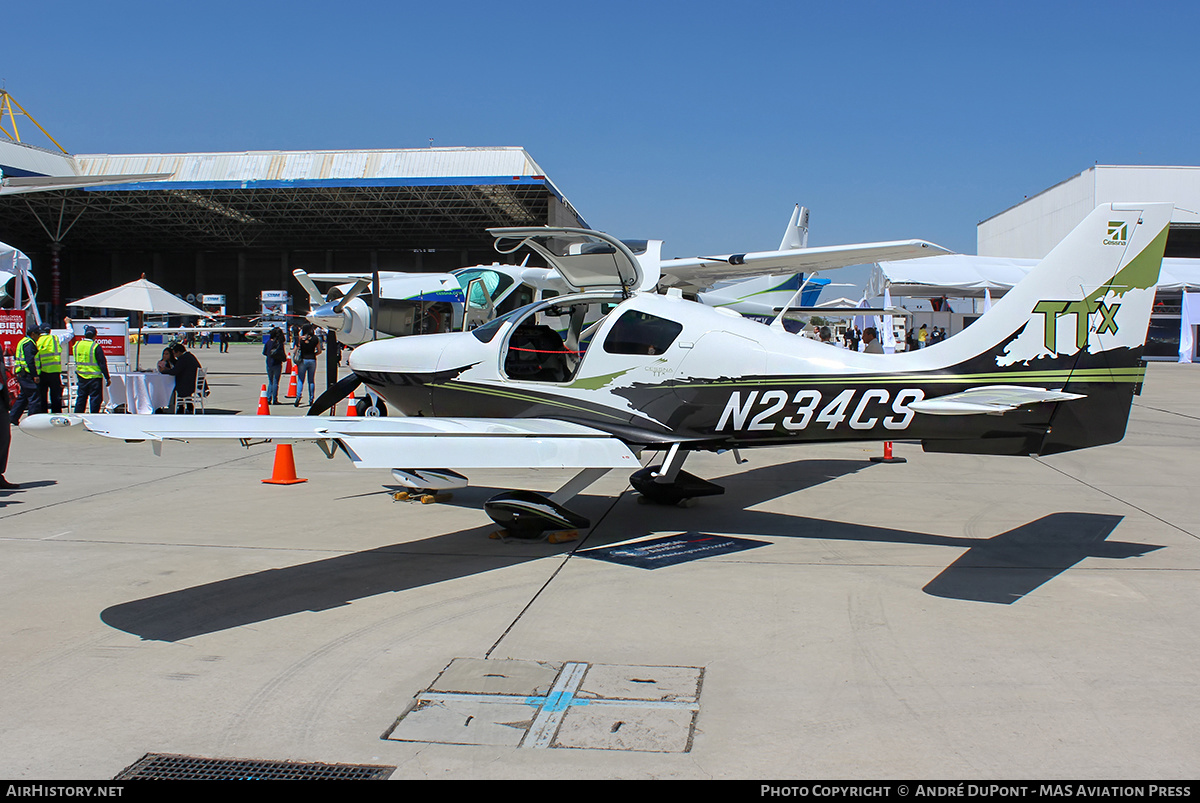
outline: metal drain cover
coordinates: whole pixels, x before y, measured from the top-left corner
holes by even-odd
[[[311,763],[266,760],[216,759],[179,755],[148,753],[113,779],[116,780],[386,780],[396,768],[390,766]]]

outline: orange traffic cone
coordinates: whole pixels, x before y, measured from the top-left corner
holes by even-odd
[[[352,392],[347,399],[348,406],[346,414],[347,417],[355,417],[358,415],[356,402],[354,394]]]
[[[261,481],[264,483],[286,485],[302,483],[307,481],[307,479],[297,477],[292,446],[291,444],[277,444],[272,477]]]
[[[297,367],[294,365],[290,373],[290,377],[289,386],[285,397],[291,399],[297,398]]]
[[[893,443],[889,441],[884,441],[884,453],[882,457],[877,456],[873,456],[868,459],[872,462],[887,463],[907,463],[906,458],[898,457],[893,457]]]
[[[270,415],[269,402],[267,394],[267,385],[263,384],[261,388],[259,403],[257,414],[260,415]]]
[[[293,373],[293,364],[291,360],[290,355],[286,360],[284,372],[288,374]]]

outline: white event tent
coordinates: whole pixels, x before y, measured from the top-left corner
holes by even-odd
[[[987,290],[994,297],[1001,296],[1029,272],[1039,260],[954,254],[899,261],[875,263],[866,290],[868,298],[881,297],[888,288],[893,297],[926,298],[948,297],[967,298],[982,298]],[[1157,289],[1172,292],[1200,291],[1200,260],[1183,258],[1164,258]]]
[[[890,291],[892,296],[915,298],[988,298],[1001,296],[1027,274],[1040,260],[954,254],[907,260],[875,263],[866,288],[866,298],[879,297]],[[1200,324],[1200,298],[1188,294],[1200,292],[1200,259],[1186,258],[1163,258],[1157,290],[1182,294],[1179,362],[1192,362],[1192,327]]]

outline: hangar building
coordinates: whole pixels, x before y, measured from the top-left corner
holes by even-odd
[[[69,155],[0,140],[0,168],[6,176],[131,176],[128,183],[0,196],[0,239],[28,254],[40,284],[39,299],[46,313],[56,318],[67,302],[136,279],[141,275],[182,296],[225,295],[229,314],[253,314],[263,290],[300,292],[291,273],[298,267],[313,273],[381,270],[442,271],[498,260],[486,227],[538,225],[587,226],[533,158],[521,147],[449,147],[416,149],[114,155]],[[160,180],[139,180],[134,176],[169,173]]]
[[[997,298],[1018,281],[1099,204],[1111,202],[1146,202],[1169,201],[1176,205],[1169,231],[1146,350],[1148,359],[1179,359],[1182,294],[1200,291],[1200,166],[1122,166],[1096,165],[980,222],[977,228],[977,255],[951,255],[877,264],[872,273],[867,294],[880,296],[886,286],[893,296],[932,299],[937,306],[934,313],[918,313],[913,320],[914,326],[924,323],[944,327],[952,335],[979,316],[979,304],[986,292]],[[941,299],[975,299],[965,312],[961,306],[940,306]]]
[[[1182,293],[1200,291],[1200,166],[1137,166],[1095,165],[979,223],[977,229],[978,255],[1041,259],[1099,204],[1113,202],[1171,201],[1176,205],[1168,233],[1163,268],[1148,337],[1146,356],[1159,359],[1178,359]]]
[[[1034,259],[1041,259],[1100,203],[1173,201],[1176,207],[1168,235],[1165,257],[1200,258],[1200,166],[1126,166],[1096,165],[980,222],[977,228],[977,255]]]

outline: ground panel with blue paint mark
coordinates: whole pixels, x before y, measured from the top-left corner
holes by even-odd
[[[625,750],[659,752],[688,752],[693,739],[703,676],[703,668],[603,665],[572,662],[557,664],[530,661],[465,659],[454,660],[430,687],[418,695],[384,738],[395,741],[505,746],[535,749],[560,748]]]

